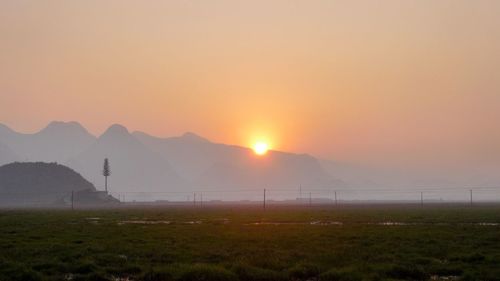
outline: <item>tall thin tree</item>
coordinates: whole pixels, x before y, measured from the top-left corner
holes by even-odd
[[[105,188],[106,194],[108,191],[107,179],[111,174],[111,172],[109,163],[108,158],[105,158],[104,161],[103,169],[102,174],[105,178]]]

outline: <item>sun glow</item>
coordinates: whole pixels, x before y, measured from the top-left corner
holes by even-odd
[[[261,141],[257,141],[253,146],[254,152],[258,155],[265,155],[268,151],[269,147],[267,143]]]

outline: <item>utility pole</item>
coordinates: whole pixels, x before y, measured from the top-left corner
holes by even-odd
[[[423,202],[424,204],[423,197],[423,192],[421,192],[421,207],[423,207]]]
[[[200,193],[200,207],[204,206],[203,205],[203,193]]]
[[[470,206],[474,205],[473,204],[473,192],[471,188],[470,193]]]
[[[196,193],[193,193],[193,206],[196,206]]]
[[[72,191],[71,194],[71,209],[74,210],[74,191]]]
[[[309,193],[309,205],[311,208],[312,204],[312,196],[310,191]]]
[[[335,203],[336,207],[338,205],[337,196],[337,191],[334,191]]]
[[[302,198],[302,187],[300,183],[299,190],[299,204],[301,202]]]
[[[266,207],[266,189],[264,189],[263,204],[263,208],[265,211]]]

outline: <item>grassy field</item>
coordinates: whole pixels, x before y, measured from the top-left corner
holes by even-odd
[[[272,207],[264,212],[258,207],[227,207],[91,210],[36,210],[31,211],[11,210],[0,211],[0,280],[500,280],[500,224],[500,206],[450,206],[404,207],[400,206],[344,207]]]

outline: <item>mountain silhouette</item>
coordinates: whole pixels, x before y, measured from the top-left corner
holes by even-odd
[[[168,161],[145,146],[132,135],[128,131],[124,126],[116,124],[110,127],[89,147],[68,161],[68,165],[81,172],[83,175],[102,188],[103,178],[101,173],[104,157],[109,159],[112,173],[109,179],[109,186],[110,190],[115,192],[136,191],[143,191],[148,192],[155,191],[164,191],[181,189],[185,186],[185,182],[173,169]]]
[[[101,136],[95,137],[77,122],[60,122],[54,121],[36,133],[29,134],[17,132],[0,123],[0,165],[17,161],[26,162],[56,162],[65,164],[84,176],[100,190],[104,190],[104,179],[101,174],[104,158],[109,158],[112,174],[109,178],[109,191],[114,192],[153,192],[146,200],[161,199],[171,199],[154,194],[173,194],[179,191],[199,191],[222,190],[234,191],[272,189],[297,189],[300,185],[306,189],[360,188],[389,188],[434,187],[473,186],[496,187],[500,181],[498,167],[494,166],[473,170],[434,169],[430,171],[424,167],[408,169],[373,167],[319,159],[308,155],[276,151],[270,151],[264,156],[257,156],[251,149],[239,146],[216,143],[194,133],[189,132],[177,137],[160,138],[138,131],[131,133],[123,126],[117,124],[109,127]],[[227,194],[222,194],[218,199],[227,198]]]
[[[187,133],[180,137],[162,138],[151,136],[141,132],[134,132],[133,135],[146,146],[157,154],[170,161],[177,173],[187,180],[192,182],[208,168],[213,162],[216,157],[222,158],[224,151],[221,149],[217,149],[218,145],[216,145],[207,140],[192,133]]]
[[[20,160],[25,161],[62,162],[76,155],[95,141],[95,137],[90,134],[83,126],[76,122],[61,122],[53,121],[46,127],[38,132],[33,134],[24,134],[16,132],[4,125],[0,126],[0,140],[17,154]]]
[[[266,156],[258,156],[250,149],[242,147],[215,143],[209,141],[192,133],[187,133],[180,137],[168,138],[160,138],[151,136],[141,132],[134,132],[134,136],[151,149],[170,161],[178,173],[188,180],[198,188],[263,188],[267,186],[295,188],[301,185],[314,187],[339,184],[341,181],[333,178],[324,171],[320,164],[314,157],[270,150]]]
[[[71,197],[73,192],[74,197],[78,203],[88,203],[92,204],[116,201],[112,197],[98,193],[93,185],[79,174],[66,166],[54,163],[31,162],[21,163],[15,162],[0,167],[0,205],[41,205],[63,203],[71,204]]]
[[[5,163],[12,161],[38,161],[63,163],[81,174],[96,186],[98,190],[103,190],[104,179],[101,174],[104,157],[109,159],[112,173],[109,179],[109,191],[114,192],[161,192],[226,189],[231,190],[254,189],[286,187],[295,189],[300,185],[312,187],[333,186],[343,182],[331,176],[325,171],[316,158],[311,156],[275,151],[269,151],[266,156],[258,156],[250,149],[238,146],[215,143],[194,133],[189,132],[177,137],[163,138],[156,137],[140,132],[131,133],[124,126],[117,124],[111,126],[99,137],[92,136],[83,126],[75,122],[53,122],[35,134],[26,134],[18,133],[0,124],[0,155]]]

